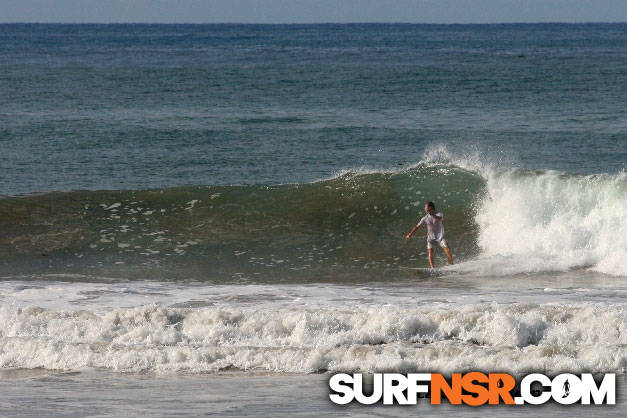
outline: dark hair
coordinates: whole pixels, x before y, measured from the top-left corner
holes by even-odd
[[[432,201],[428,201],[430,202],[427,202],[427,206],[432,209],[435,210],[435,206],[433,202]]]

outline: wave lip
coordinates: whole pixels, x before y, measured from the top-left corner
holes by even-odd
[[[454,309],[396,310],[391,308],[345,311],[329,308],[312,311],[293,310],[191,309],[170,308],[151,305],[128,309],[117,309],[98,314],[90,311],[53,311],[32,307],[22,309],[6,307],[0,308],[0,367],[78,370],[86,368],[102,368],[119,372],[192,373],[215,372],[234,369],[278,373],[311,373],[325,371],[394,371],[435,370],[445,372],[472,370],[523,372],[541,370],[547,372],[571,371],[623,372],[627,369],[625,307],[621,305],[591,304],[579,305],[492,304],[488,305],[463,305]]]
[[[479,227],[478,244],[482,250],[481,258],[496,272],[506,273],[548,271],[560,271],[581,267],[616,276],[627,276],[627,203],[627,176],[623,173],[612,175],[571,175],[553,171],[537,172],[518,170],[490,174],[486,183],[486,195],[480,204],[475,219]]]

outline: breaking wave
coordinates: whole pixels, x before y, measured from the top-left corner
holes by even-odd
[[[385,308],[344,311],[329,307],[312,311],[293,310],[187,309],[147,306],[96,313],[88,311],[54,311],[36,307],[20,308],[0,307],[0,368],[37,368],[71,370],[99,368],[122,372],[179,373],[195,373],[237,370],[283,373],[310,373],[328,371],[395,371],[436,370],[444,372],[471,370],[525,372],[538,371],[553,373],[563,371],[626,372],[627,358],[624,348],[627,341],[624,306],[595,304],[580,305],[490,304],[426,310]]]
[[[588,175],[510,168],[498,168],[476,157],[452,158],[445,149],[438,149],[408,169],[345,171],[332,178],[307,184],[214,186],[122,191],[80,191],[0,198],[0,255],[5,263],[0,268],[6,274],[33,271],[82,273],[105,269],[129,278],[160,275],[175,278],[218,279],[237,277],[295,278],[310,277],[340,280],[352,278],[398,276],[404,266],[426,266],[423,238],[407,243],[403,237],[422,215],[423,203],[432,199],[445,215],[446,233],[459,265],[454,268],[463,273],[503,275],[584,268],[615,276],[627,276],[627,178],[625,173]]]

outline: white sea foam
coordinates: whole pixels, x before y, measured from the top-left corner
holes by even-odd
[[[627,179],[624,173],[613,175],[568,176],[558,172],[528,173],[510,171],[490,174],[487,180],[487,195],[479,205],[476,221],[480,229],[478,242],[483,251],[480,262],[494,273],[507,273],[555,270],[566,270],[577,267],[585,267],[604,273],[619,276],[627,276],[627,188]]]
[[[627,176],[625,172],[613,174],[583,175],[568,174],[555,171],[534,171],[500,167],[498,162],[487,160],[477,152],[455,155],[444,146],[434,146],[425,154],[421,163],[436,164],[449,163],[478,173],[486,180],[486,193],[480,199],[476,207],[475,221],[479,227],[478,243],[482,250],[480,258],[455,268],[459,271],[467,270],[486,275],[508,275],[525,272],[560,271],[584,267],[599,272],[616,276],[627,276]]]
[[[328,307],[315,310],[285,309],[273,310],[204,308],[184,309],[152,305],[133,308],[120,308],[101,313],[86,310],[70,311],[54,311],[36,307],[0,307],[0,367],[78,370],[86,368],[101,368],[124,372],[185,373],[211,372],[233,369],[267,371],[277,373],[307,373],[325,371],[437,370],[446,372],[470,369],[521,372],[532,370],[555,372],[563,370],[574,372],[588,370],[624,373],[627,367],[625,305],[586,304],[582,305],[489,304],[460,306],[454,309],[402,310],[391,308],[341,310]]]

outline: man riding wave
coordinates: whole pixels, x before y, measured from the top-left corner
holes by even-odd
[[[435,268],[433,260],[434,245],[438,244],[442,247],[448,258],[449,264],[453,264],[452,254],[447,241],[444,237],[443,214],[440,212],[436,212],[434,203],[430,201],[425,205],[425,212],[427,213],[411,231],[406,237],[406,239],[410,239],[414,232],[423,225],[427,225],[427,244],[429,263],[431,268]]]

